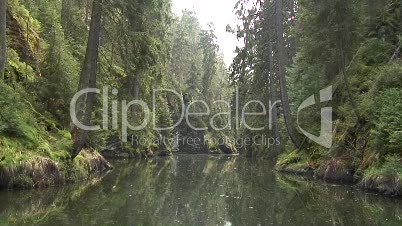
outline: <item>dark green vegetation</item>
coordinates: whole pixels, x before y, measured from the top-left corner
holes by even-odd
[[[278,157],[277,169],[287,172],[313,175],[330,181],[357,182],[363,188],[379,191],[391,195],[402,195],[402,189],[402,123],[402,78],[401,49],[402,21],[401,12],[402,3],[398,0],[367,0],[361,1],[339,0],[329,0],[319,1],[302,0],[298,1],[259,1],[252,9],[247,9],[241,0],[237,6],[237,12],[244,24],[236,33],[245,40],[245,47],[238,49],[238,55],[232,66],[232,80],[240,89],[240,93],[250,94],[242,96],[243,102],[257,98],[266,103],[271,100],[281,99],[283,104],[279,111],[279,117],[273,117],[273,130],[265,132],[274,137],[280,135],[282,146],[275,150],[249,146],[244,151],[251,155],[265,157]],[[333,85],[333,102],[316,105],[304,110],[299,116],[300,126],[305,130],[318,136],[320,129],[320,109],[324,107],[333,107],[333,133],[334,143],[331,149],[326,149],[310,141],[302,135],[297,133],[296,114],[301,103],[313,94],[317,100],[320,90]],[[268,118],[255,119],[256,124],[268,124]],[[243,130],[242,134],[250,134],[249,130]],[[285,64],[287,73],[282,72]]]
[[[276,169],[286,172],[311,175],[330,181],[353,182],[361,187],[390,195],[402,195],[402,79],[401,46],[402,24],[400,0],[325,0],[321,1],[301,0],[254,1],[252,6],[241,0],[235,5],[235,11],[242,23],[238,28],[226,28],[244,42],[244,46],[236,49],[237,53],[229,72],[220,55],[212,23],[204,30],[193,12],[185,10],[180,18],[171,13],[171,0],[90,0],[86,1],[74,0],[51,1],[41,0],[0,0],[0,187],[40,187],[88,178],[91,174],[111,167],[99,153],[109,157],[144,158],[171,154],[174,149],[189,153],[242,154],[256,158],[269,158],[277,162]],[[203,101],[210,106],[210,116],[190,117],[190,125],[207,130],[198,131],[191,128],[185,119],[175,129],[159,131],[153,129],[153,122],[140,131],[128,130],[128,142],[123,142],[124,132],[121,127],[125,120],[121,113],[124,101],[141,100],[153,107],[147,112],[137,106],[130,106],[126,117],[132,126],[141,124],[149,114],[158,128],[172,127],[180,118],[182,109],[181,98],[185,107],[193,106],[190,112],[206,112],[205,106],[193,103]],[[320,108],[333,107],[333,144],[330,150],[315,144],[300,133],[298,126],[317,135],[320,131]],[[85,88],[104,88],[108,86],[109,96],[105,99],[91,92],[78,99],[76,113],[78,119],[86,125],[104,125],[103,129],[95,132],[82,130],[72,125],[70,115],[70,101],[76,92]],[[262,131],[248,130],[237,113],[250,100],[259,100],[267,107],[268,116],[247,116],[247,124],[256,128],[264,126]],[[317,102],[320,91],[329,86],[333,87],[333,100],[328,103],[317,104],[297,114],[299,106],[311,95],[316,95]],[[235,138],[269,137],[281,142],[274,146],[258,145],[259,140],[248,145],[236,145]],[[173,89],[179,96],[168,93],[153,94],[153,89]],[[252,103],[246,111],[262,112],[261,105]],[[154,142],[160,138],[180,140],[176,146],[171,142]],[[231,121],[231,128],[220,131],[213,129],[210,123],[212,118],[216,128],[224,128]],[[199,138],[200,145],[188,144],[188,138]],[[230,107],[222,103],[215,104],[216,99],[230,101]],[[212,116],[231,110],[231,118],[226,115]],[[283,104],[270,108],[270,104],[278,100]],[[118,107],[117,118],[112,117],[116,103]],[[139,137],[146,142],[136,143]],[[240,128],[233,124],[240,120]],[[237,89],[239,100],[236,104]]]
[[[270,161],[253,160],[241,157],[188,155],[178,155],[173,157],[128,161],[112,162],[115,167],[113,171],[101,178],[96,178],[87,183],[56,189],[52,188],[41,191],[0,191],[0,225],[234,225],[306,225],[354,225],[358,226],[373,225],[400,225],[402,218],[402,200],[392,200],[373,194],[366,194],[347,186],[334,186],[305,180],[286,175],[276,174],[272,171],[273,165]]]
[[[151,123],[142,131],[128,131],[128,143],[122,143],[122,131],[121,102],[142,99],[152,108],[153,88],[170,88],[185,96],[187,106],[190,100],[197,99],[210,103],[214,100],[226,98],[231,92],[227,82],[228,72],[218,51],[212,24],[208,30],[202,30],[193,12],[186,11],[180,19],[172,14],[170,0],[141,1],[135,0],[94,1],[66,0],[60,1],[2,0],[0,6],[0,79],[0,187],[38,187],[78,180],[98,170],[104,170],[110,166],[98,153],[111,157],[151,157],[157,155],[171,155],[172,142],[160,143],[151,142],[161,137],[167,140],[175,136],[226,137],[226,133],[192,131],[183,124],[177,131],[154,131]],[[118,101],[118,120],[112,119],[112,114],[108,114],[109,127],[97,132],[89,132],[72,126],[70,115],[70,101],[76,92],[85,88],[101,88],[109,86],[109,104],[106,109],[112,112],[112,103]],[[180,114],[181,106],[179,97],[162,93],[156,97],[156,112],[148,112],[132,107],[128,111],[128,121],[133,125],[140,125],[148,113],[160,128],[171,127]],[[88,94],[78,100],[76,112],[77,118],[86,125],[102,124],[103,99],[93,94]],[[220,147],[214,142],[197,147],[181,145],[180,150],[191,151],[195,148],[204,153],[234,152],[234,146],[229,144]],[[205,122],[194,117],[193,124],[203,128]],[[136,136],[148,141],[138,144],[132,141]],[[112,95],[113,88],[119,91]],[[221,109],[211,109],[215,113]]]

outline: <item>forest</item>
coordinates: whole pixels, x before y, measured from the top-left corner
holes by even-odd
[[[239,0],[230,5],[239,22],[237,26],[227,26],[225,31],[237,38],[240,44],[234,48],[235,57],[230,65],[226,64],[218,40],[212,14],[211,23],[203,24],[194,10],[186,9],[179,15],[173,12],[171,0],[0,0],[0,190],[24,191],[69,186],[86,181],[91,183],[72,195],[78,196],[91,186],[110,181],[112,193],[130,185],[120,182],[130,176],[127,171],[139,173],[139,178],[130,177],[138,187],[138,198],[147,193],[146,200],[177,203],[180,219],[169,219],[169,225],[232,225],[233,221],[210,220],[216,216],[207,211],[203,221],[195,222],[187,219],[193,212],[179,212],[185,205],[160,190],[155,181],[162,174],[169,189],[180,189],[180,183],[189,192],[203,188],[216,191],[221,188],[205,184],[207,179],[213,184],[220,183],[210,178],[213,170],[230,189],[236,181],[243,184],[241,194],[248,194],[252,188],[245,185],[251,176],[264,185],[272,183],[278,193],[288,198],[291,192],[280,190],[284,187],[295,189],[300,197],[310,186],[310,179],[319,183],[347,184],[363,193],[367,192],[394,199],[402,194],[402,1],[395,0]],[[4,215],[0,206],[0,225],[42,224],[40,215],[53,216],[58,211],[49,206],[39,213],[33,213],[22,222]],[[234,225],[272,224],[277,225],[327,225],[326,221],[304,222],[295,216],[294,222],[274,217],[268,222],[252,221],[236,218]],[[199,170],[208,176],[203,179],[195,170],[189,177],[200,181],[199,186],[193,187],[167,173],[166,166],[176,175],[188,175],[183,168]],[[336,212],[335,225],[373,225],[364,221],[344,223],[344,215]],[[330,200],[329,195],[317,190],[317,198],[304,195],[305,200]],[[119,221],[122,225],[148,225],[139,214],[131,223]],[[172,215],[168,209],[159,209],[147,202],[156,213]],[[401,203],[397,203],[399,209],[391,218],[402,220]],[[116,181],[97,176],[110,173]],[[152,225],[163,225],[163,218],[152,221]],[[258,180],[260,175],[270,174],[266,182]],[[332,209],[329,202],[315,208]],[[243,203],[247,210],[258,209],[258,204],[248,207]],[[263,190],[254,190],[267,200]],[[202,155],[210,159],[196,161]],[[65,221],[58,224],[66,225],[74,223]],[[221,218],[224,204],[220,202]],[[208,208],[216,208],[209,201]],[[241,168],[243,173],[232,173]],[[102,224],[114,224],[105,220]],[[276,205],[271,199],[269,206]]]

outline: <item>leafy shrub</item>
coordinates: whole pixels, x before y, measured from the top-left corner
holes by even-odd
[[[374,139],[373,143],[375,148],[377,148],[382,154],[395,153],[400,153],[402,149],[402,103],[401,99],[402,95],[402,90],[398,89],[388,89],[382,93],[377,102],[377,109],[375,123],[375,129],[371,132]]]

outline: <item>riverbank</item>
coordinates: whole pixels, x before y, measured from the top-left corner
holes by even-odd
[[[13,164],[0,164],[0,189],[22,189],[41,188],[69,183],[73,183],[89,179],[93,176],[106,171],[112,168],[111,164],[95,150],[84,150],[73,160],[67,160],[59,161],[40,156],[33,156],[27,159],[19,161]]]
[[[25,189],[40,188],[82,181],[112,168],[111,164],[100,154],[95,149],[85,149],[73,160],[71,160],[69,150],[72,145],[71,135],[67,132],[64,132],[56,129],[52,132],[46,131],[38,131],[36,140],[30,140],[25,137],[9,136],[3,134],[0,138],[0,189]]]
[[[83,150],[81,154],[72,161],[70,155],[71,149],[73,145],[72,137],[69,131],[63,130],[56,120],[45,111],[39,111],[36,109],[42,109],[34,102],[28,101],[28,94],[24,92],[20,93],[18,87],[12,88],[0,82],[0,95],[2,99],[0,102],[0,131],[0,188],[16,188],[23,189],[43,187],[59,184],[70,183],[87,179],[93,175],[111,168],[111,166],[106,159],[101,156],[98,152],[92,149]]]
[[[280,156],[277,162],[275,169],[280,172],[313,178],[330,182],[342,184],[352,184],[362,190],[373,192],[387,196],[398,197],[402,197],[402,169],[400,163],[400,158],[395,155],[388,157],[380,164],[375,164],[369,167],[365,167],[361,164],[354,163],[352,159],[337,157],[327,158],[329,157],[323,157],[316,159],[311,159],[301,153],[294,151]]]

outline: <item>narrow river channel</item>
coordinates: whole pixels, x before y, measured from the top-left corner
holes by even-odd
[[[274,172],[272,165],[269,161],[256,161],[242,157],[194,155],[176,155],[171,157],[132,161],[113,161],[115,169],[102,177],[94,179],[87,183],[32,191],[0,191],[0,225],[164,225],[220,225],[224,226],[239,225],[354,225],[358,226],[377,225],[402,225],[402,200],[393,199],[363,192],[350,186],[341,186],[311,181]]]

